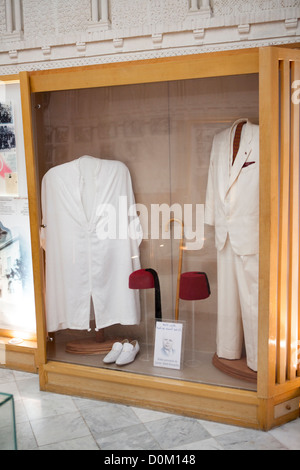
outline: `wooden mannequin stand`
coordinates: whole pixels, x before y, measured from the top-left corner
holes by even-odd
[[[242,357],[241,359],[237,360],[231,360],[220,358],[215,354],[212,361],[213,365],[217,368],[222,372],[232,377],[237,379],[242,380],[253,383],[257,383],[257,373],[248,367],[246,361],[246,357]]]
[[[66,352],[74,354],[93,355],[102,354],[106,354],[110,351],[112,347],[115,342],[120,340],[120,338],[115,338],[105,339],[105,328],[100,329],[94,328],[94,333],[93,337],[81,339],[74,340],[67,343],[66,348]],[[91,299],[91,315],[94,315],[94,307]]]
[[[66,352],[74,354],[80,354],[91,355],[104,354],[108,353],[111,349],[114,343],[120,339],[118,338],[114,338],[105,340],[105,333],[103,328],[99,330],[95,331],[95,335],[94,338],[78,340],[75,340],[67,343],[66,348]]]

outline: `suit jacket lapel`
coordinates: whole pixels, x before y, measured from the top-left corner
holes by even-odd
[[[251,144],[253,136],[253,129],[251,123],[247,120],[241,139],[239,150],[234,163],[232,166],[230,175],[229,180],[228,191],[235,181],[239,174],[245,162],[250,154],[252,149]],[[232,160],[232,147],[231,149],[231,154],[229,159],[230,165]],[[235,122],[234,126],[237,124]]]
[[[227,149],[227,155],[221,158],[221,177],[219,181],[223,183],[221,186],[221,183],[219,187],[220,195],[221,199],[224,200],[228,191],[229,187],[230,171],[230,153],[232,153],[232,151],[231,136],[232,128],[228,130],[228,132],[226,138],[225,148]]]

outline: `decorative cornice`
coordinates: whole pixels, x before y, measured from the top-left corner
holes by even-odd
[[[292,44],[300,41],[300,0],[63,0],[49,0],[47,4],[38,0],[0,0],[0,12],[9,13],[9,18],[0,19],[0,74],[17,73],[22,70],[32,70],[62,68],[77,65],[87,65],[150,58],[164,57],[272,45]],[[17,16],[15,8],[6,9],[10,5],[18,5],[19,10]]]
[[[104,64],[111,63],[117,63],[131,61],[153,59],[207,53],[261,47],[274,46],[291,45],[296,43],[300,43],[300,35],[292,39],[270,40],[250,42],[240,43],[242,42],[227,44],[217,45],[206,45],[191,47],[168,49],[145,50],[140,52],[127,53],[88,57],[81,57],[58,60],[18,64],[14,64],[0,67],[0,75],[16,74],[22,71],[29,71],[57,69],[62,68]],[[11,51],[12,54],[16,54],[16,51]]]

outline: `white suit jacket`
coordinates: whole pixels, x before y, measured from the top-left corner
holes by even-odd
[[[215,136],[212,147],[205,206],[205,223],[215,226],[215,242],[217,250],[222,250],[228,236],[235,254],[244,255],[258,254],[259,250],[259,126],[251,123],[246,119],[240,119],[234,123],[230,129],[226,129]],[[232,166],[233,142],[237,124],[242,121],[247,121],[242,132],[239,150],[233,165]]]

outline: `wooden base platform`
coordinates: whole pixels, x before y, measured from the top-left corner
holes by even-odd
[[[252,370],[248,367],[246,362],[246,358],[244,357],[239,360],[229,360],[220,358],[215,354],[212,360],[213,365],[221,371],[226,374],[232,377],[249,382],[253,383],[257,383],[257,373]]]
[[[66,352],[74,354],[93,355],[101,354],[105,354],[109,352],[116,341],[121,341],[117,338],[105,340],[100,342],[95,339],[91,339],[77,340],[67,343],[66,348]]]

